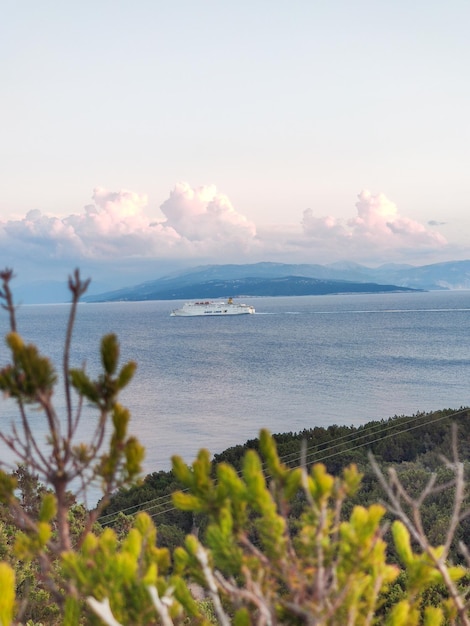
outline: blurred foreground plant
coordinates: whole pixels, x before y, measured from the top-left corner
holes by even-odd
[[[280,462],[273,439],[265,430],[260,433],[260,450],[265,461],[264,469],[259,456],[252,450],[245,454],[241,477],[227,464],[217,465],[215,481],[211,476],[208,453],[201,451],[191,470],[176,456],[173,460],[174,472],[190,492],[175,493],[174,500],[177,506],[208,515],[209,521],[204,545],[194,537],[188,537],[185,549],[175,550],[175,562],[178,568],[187,569],[208,589],[221,623],[229,623],[227,610],[237,624],[371,624],[381,594],[399,574],[398,568],[387,563],[383,535],[385,528],[381,522],[385,510],[379,504],[368,508],[356,507],[348,521],[341,521],[342,507],[345,499],[355,494],[360,484],[361,477],[354,466],[346,469],[340,479],[327,474],[323,465],[314,465],[308,473],[305,466],[292,470]],[[303,512],[298,520],[290,520],[289,513],[293,499],[303,500]]]
[[[10,352],[10,362],[0,370],[0,390],[16,402],[19,412],[19,421],[11,425],[9,434],[3,427],[0,431],[0,439],[7,445],[16,461],[31,475],[36,476],[48,489],[42,493],[38,516],[33,515],[23,504],[16,493],[17,483],[12,472],[0,471],[0,499],[8,507],[13,521],[21,531],[16,540],[16,554],[23,559],[36,559],[39,565],[38,576],[60,605],[64,605],[66,598],[76,596],[74,583],[59,578],[54,564],[56,558],[72,548],[70,511],[71,505],[71,494],[85,498],[90,485],[100,484],[103,496],[99,507],[87,514],[80,535],[74,539],[79,546],[92,527],[100,511],[116,488],[131,483],[140,472],[143,449],[136,439],[128,434],[129,412],[118,401],[119,392],[131,381],[136,365],[132,361],[118,369],[119,347],[115,334],[103,336],[100,349],[102,372],[96,379],[90,379],[84,367],[76,369],[70,368],[70,355],[73,330],[79,301],[90,281],[82,281],[77,270],[69,280],[71,303],[63,350],[62,374],[65,403],[65,414],[59,414],[54,404],[54,392],[58,384],[58,376],[51,361],[41,354],[35,345],[25,343],[18,332],[15,307],[10,286],[13,277],[12,270],[0,271],[2,308],[9,314],[10,331],[5,338]],[[90,441],[76,441],[85,402],[96,409],[95,425]],[[39,412],[47,422],[47,441],[40,441],[34,430],[30,411]]]
[[[434,626],[469,624],[464,588],[458,586],[468,570],[445,563],[445,547],[433,548],[410,540],[409,518],[401,517],[393,523],[393,539],[404,569],[389,562],[384,536],[389,526],[384,520],[385,507],[379,504],[354,507],[348,518],[343,515],[343,504],[359,489],[361,478],[354,465],[345,469],[341,477],[330,476],[322,464],[292,469],[280,462],[274,440],[266,430],[260,433],[260,456],[251,449],[245,455],[240,476],[231,465],[222,463],[213,468],[207,451],[202,450],[190,468],[178,457],[173,457],[173,470],[186,489],[173,495],[176,507],[208,517],[208,525],[201,539],[188,534],[184,547],[175,548],[171,569],[165,551],[149,547],[148,536],[150,521],[143,513],[138,516],[135,529],[119,548],[114,532],[88,540],[86,552],[66,559],[69,574],[82,581],[81,588],[93,610],[110,626],[149,623],[166,625],[185,624],[207,623],[208,617],[187,591],[192,580],[212,602],[211,622],[226,626],[275,626],[283,624],[304,624],[310,626],[376,625],[401,626]],[[291,519],[289,512],[294,501],[303,508],[299,519]],[[92,579],[86,575],[86,564],[96,560],[98,564]]]

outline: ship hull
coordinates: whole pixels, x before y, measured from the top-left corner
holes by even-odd
[[[187,303],[180,309],[176,309],[171,312],[171,316],[189,317],[212,316],[227,316],[253,314],[255,313],[255,309],[251,305],[220,302],[197,302],[193,303]]]

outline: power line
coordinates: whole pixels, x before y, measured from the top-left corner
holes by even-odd
[[[398,428],[393,419],[383,424],[379,423],[369,428],[364,427],[360,433],[348,433],[337,438],[334,443],[319,450],[316,444],[306,449],[305,460],[311,464],[322,462],[337,456],[353,452],[368,445],[372,445],[386,439],[412,431],[427,425],[434,424],[444,420],[453,418],[467,412],[468,408],[463,408],[449,415],[444,414],[430,420],[428,415],[414,416],[403,421]],[[130,511],[149,513],[161,506],[166,506],[172,504],[172,494],[168,494],[143,503],[135,504],[120,510],[100,517],[98,521],[101,523],[110,524],[114,521],[120,513],[132,514]],[[287,454],[280,457],[280,461],[286,464],[297,463],[292,469],[300,467],[301,455],[300,451]],[[158,510],[151,514],[153,518],[179,509],[173,505],[163,510]],[[341,447],[344,442],[357,444],[345,449]],[[381,436],[371,440],[370,437],[379,432]],[[415,422],[421,418],[426,418],[426,421]],[[412,424],[407,428],[401,428],[401,426]],[[182,489],[183,493],[189,489]],[[382,435],[384,431],[387,433]]]

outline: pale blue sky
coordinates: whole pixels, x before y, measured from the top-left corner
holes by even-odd
[[[328,262],[346,258],[374,265],[389,261],[421,263],[470,257],[467,235],[470,217],[470,83],[468,79],[470,6],[469,1],[270,1],[128,0],[116,1],[3,0],[0,28],[0,181],[0,243],[8,263],[15,263],[17,255],[47,266],[141,256],[157,262],[247,262],[253,260]]]

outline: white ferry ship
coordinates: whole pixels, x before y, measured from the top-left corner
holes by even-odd
[[[170,315],[173,316],[219,316],[230,315],[253,314],[255,313],[255,309],[252,305],[234,303],[232,298],[228,298],[227,302],[223,301],[211,301],[189,302],[184,304],[182,308],[173,310]]]

